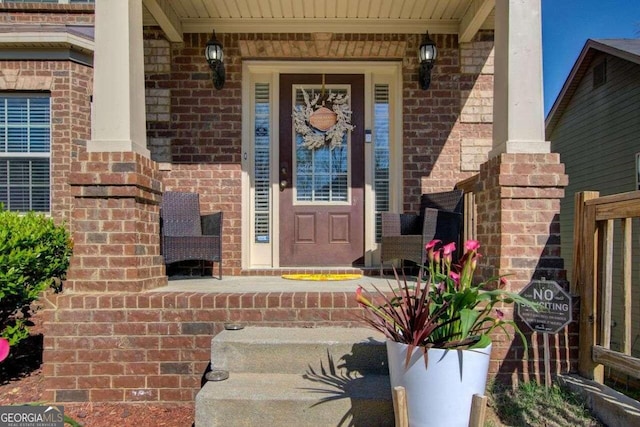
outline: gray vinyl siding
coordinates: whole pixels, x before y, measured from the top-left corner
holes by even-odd
[[[569,280],[571,280],[572,263],[574,199],[575,193],[588,190],[599,191],[601,196],[636,190],[636,171],[635,156],[640,150],[640,65],[600,52],[594,58],[549,138],[551,142],[552,151],[559,153],[570,181],[561,204],[560,222],[561,232],[561,254],[564,259]],[[640,287],[640,221],[634,219],[633,230],[633,255],[634,259],[632,317],[634,344],[632,354],[640,356]],[[607,82],[593,89],[593,67],[606,58]],[[621,326],[620,308],[623,302],[620,288],[613,295],[613,321]],[[620,344],[620,328],[612,329],[612,349]],[[620,225],[616,222],[615,251],[620,252]],[[620,283],[620,266],[615,266],[614,286]]]

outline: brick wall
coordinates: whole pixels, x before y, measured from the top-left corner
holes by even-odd
[[[487,91],[493,92],[493,74],[492,63],[493,32],[480,32],[474,41],[460,45],[455,36],[441,35],[432,36],[438,47],[438,58],[432,73],[431,87],[426,91],[417,90],[417,57],[408,53],[416,51],[421,40],[417,38],[407,48],[407,56],[404,61],[404,189],[405,211],[417,211],[420,193],[451,190],[458,182],[469,177],[479,170],[479,165],[487,160],[491,145],[492,125],[492,116],[486,113],[491,110],[492,104],[483,106],[484,115],[464,115],[464,106],[474,104],[488,104],[482,100]]]
[[[78,25],[93,25],[94,21],[94,4],[55,4],[39,3],[35,2],[31,3],[10,3],[4,2],[0,4],[0,23],[11,24],[40,24],[44,23],[49,24]]]
[[[68,180],[71,172],[71,163],[85,147],[86,140],[90,137],[90,95],[92,91],[92,68],[69,61],[0,61],[0,91],[16,92],[29,91],[46,92],[50,94],[51,100],[51,213],[55,220],[69,223],[71,219],[72,199]]]
[[[169,131],[172,119],[171,114],[171,89],[166,83],[171,77],[171,43],[155,31],[146,31],[144,42],[144,65],[146,84],[145,99],[147,128],[154,131],[148,133],[147,145],[152,159],[158,162],[172,162],[171,144],[173,133]]]
[[[359,323],[358,316],[361,309],[357,307],[353,294],[341,292],[327,293],[241,293],[227,294],[142,292],[144,293],[93,293],[48,295],[46,300],[44,348],[45,400],[60,402],[110,401],[141,402],[160,401],[164,402],[193,401],[209,362],[211,337],[224,328],[224,322],[239,322],[265,326],[288,326],[311,327],[332,325],[349,327]]]
[[[281,59],[300,58],[335,59],[335,55],[351,59],[380,59],[382,51],[387,59],[401,59],[403,66],[403,203],[405,211],[417,211],[420,193],[449,190],[476,171],[487,156],[491,143],[491,117],[484,113],[482,120],[464,122],[459,118],[462,99],[481,101],[487,90],[493,91],[492,66],[481,66],[482,60],[490,64],[493,41],[493,32],[482,32],[473,43],[465,44],[466,51],[472,51],[479,46],[482,52],[473,58],[473,65],[462,69],[460,62],[460,48],[454,35],[432,35],[439,49],[438,60],[432,74],[431,88],[425,92],[418,88],[418,66],[416,52],[422,39],[422,35],[385,34],[216,34],[225,49],[226,84],[222,90],[214,90],[211,80],[211,73],[201,51],[211,34],[187,34],[183,44],[174,44],[169,51],[157,32],[148,29],[145,33],[147,59],[146,74],[148,125],[148,134],[154,159],[163,162],[172,161],[171,171],[165,174],[166,179],[172,179],[173,172],[183,168],[177,164],[218,165],[217,173],[224,174],[240,189],[239,172],[241,162],[241,67],[243,59]],[[181,179],[173,188],[215,194],[222,191],[220,187],[199,185],[195,179]],[[233,256],[238,253],[240,234],[231,236]],[[241,258],[228,258],[234,275]],[[236,192],[232,204],[240,209],[240,192]],[[170,98],[170,120],[166,113],[166,101]],[[240,218],[240,210],[229,212],[235,218]]]
[[[482,31],[474,41],[461,44],[460,49],[461,72],[460,95],[460,123],[464,124],[460,131],[460,170],[464,172],[478,172],[481,164],[485,162],[492,147],[493,103],[494,46],[492,33]]]
[[[201,211],[205,213],[224,211],[223,236],[223,275],[239,275],[241,268],[241,102],[240,80],[241,62],[230,41],[232,36],[218,35],[225,48],[226,83],[222,90],[213,89],[210,70],[203,56],[203,48],[211,34],[185,34],[185,44],[171,45],[156,31],[147,29],[145,33],[145,65],[148,144],[153,159],[162,163],[162,180],[166,191],[193,191],[200,195]],[[201,275],[200,263],[187,263],[172,264],[168,269],[169,274],[190,274],[193,268]],[[206,263],[205,274],[211,274],[211,264]]]

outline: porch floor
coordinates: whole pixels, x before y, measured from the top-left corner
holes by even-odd
[[[167,286],[152,289],[148,292],[188,292],[211,293],[262,293],[285,292],[354,292],[359,285],[369,291],[374,291],[374,286],[383,291],[388,290],[390,283],[395,285],[395,278],[390,275],[387,276],[363,276],[359,278],[350,280],[322,281],[285,279],[280,276],[223,276],[222,280],[211,277],[170,277]],[[407,276],[407,280],[414,281],[414,276]]]

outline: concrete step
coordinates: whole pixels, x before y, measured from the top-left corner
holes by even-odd
[[[196,397],[196,412],[195,423],[197,427],[271,426],[275,427],[302,426],[314,427],[351,425],[356,426],[394,426],[394,420],[389,379],[386,375],[368,374],[364,376],[356,374],[347,375],[328,371],[308,375],[278,373],[230,373],[228,380],[216,382],[208,381]],[[286,364],[286,358],[280,362]]]
[[[208,381],[196,396],[196,427],[225,426],[306,426],[313,427],[349,425],[358,426],[390,426],[394,424],[392,403],[384,338],[373,330],[365,328],[281,328],[247,327],[241,330],[225,330],[213,338],[211,349],[212,369],[229,371],[229,378],[224,381]]]
[[[315,328],[288,328],[248,327],[238,331],[225,330],[212,339],[211,358],[213,368],[226,370],[231,372],[274,373],[294,373],[303,374],[311,370],[331,369],[343,373],[366,373],[388,375],[386,350],[383,336],[369,328],[337,328],[333,327]]]

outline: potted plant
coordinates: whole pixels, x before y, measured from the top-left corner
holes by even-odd
[[[406,389],[409,423],[412,427],[425,426],[468,426],[472,398],[474,394],[484,395],[492,346],[490,336],[492,330],[499,329],[508,334],[508,326],[521,336],[526,347],[526,339],[513,320],[506,319],[499,307],[514,302],[532,306],[531,302],[518,295],[505,290],[506,281],[503,276],[474,284],[474,274],[480,254],[478,241],[470,240],[465,243],[465,252],[458,265],[453,263],[454,243],[443,245],[435,239],[426,245],[428,265],[422,267],[415,284],[400,280],[396,271],[397,286],[386,293],[376,288],[377,295],[369,296],[361,286],[356,292],[356,300],[365,309],[363,319],[374,328],[386,335],[389,369],[392,387],[401,385]],[[498,285],[496,289],[488,289],[491,283]]]

